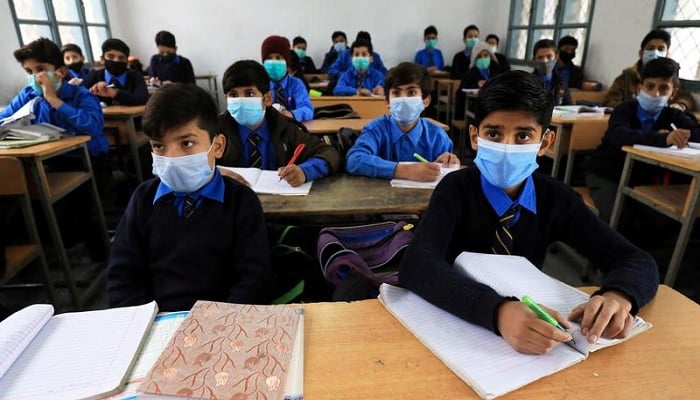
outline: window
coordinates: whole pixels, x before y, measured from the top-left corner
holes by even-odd
[[[102,42],[111,36],[106,7],[104,0],[11,0],[10,4],[20,44],[24,45],[40,37],[47,37],[61,45],[69,43],[74,43],[81,47],[88,62],[92,63],[100,58]]]
[[[658,0],[655,21],[655,27],[667,30],[671,35],[671,44],[669,56],[681,65],[680,75],[681,79],[700,80],[700,0]]]
[[[529,63],[533,56],[532,52],[535,44],[538,40],[546,38],[553,39],[556,43],[561,37],[569,35],[578,39],[579,45],[574,63],[581,65],[585,64],[586,51],[589,33],[589,29],[594,7],[594,0],[511,0],[511,7],[506,52],[508,58],[515,64],[524,64]]]

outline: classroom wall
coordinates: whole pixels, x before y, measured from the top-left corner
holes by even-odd
[[[0,39],[0,70],[2,73],[0,76],[0,110],[12,98],[27,81],[27,77],[24,72],[18,65],[12,54],[19,46],[19,41],[11,14],[8,1],[0,1]]]

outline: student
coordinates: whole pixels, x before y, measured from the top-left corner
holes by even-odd
[[[129,47],[120,39],[111,38],[102,43],[102,54],[101,58],[105,66],[105,69],[94,69],[87,75],[82,84],[107,105],[144,105],[148,99],[148,92],[142,75],[132,70],[127,70],[127,61],[130,51]]]
[[[458,272],[451,264],[462,251],[518,255],[541,267],[548,246],[556,241],[567,243],[596,264],[604,274],[601,286],[587,302],[576,307],[567,318],[582,323],[583,333],[591,343],[601,337],[612,338],[627,336],[635,313],[654,296],[658,285],[658,268],[650,256],[636,247],[590,212],[576,192],[557,180],[533,171],[537,168],[536,157],[544,153],[554,141],[554,134],[548,131],[553,103],[549,93],[535,76],[522,71],[510,71],[490,80],[480,91],[473,125],[469,126],[472,148],[476,150],[475,168],[467,168],[447,175],[436,188],[412,243],[403,257],[399,277],[404,286],[440,308],[502,336],[511,347],[522,353],[544,354],[559,343],[569,341],[571,336],[541,320],[516,298],[502,296],[486,285],[478,283]],[[553,312],[558,321],[567,328],[571,326],[563,316]]]
[[[502,72],[506,72],[512,70],[506,56],[498,51],[498,47],[500,43],[500,39],[497,35],[493,34],[488,34],[485,41],[491,46],[492,52],[496,57],[498,61],[500,68]]]
[[[227,99],[227,111],[218,117],[219,131],[225,135],[228,145],[219,162],[221,166],[240,167],[254,167],[266,170],[279,170],[280,177],[286,180],[290,185],[295,186],[324,177],[338,171],[340,167],[340,157],[335,149],[321,141],[318,137],[312,136],[296,121],[283,117],[272,105],[274,94],[270,89],[269,77],[264,67],[251,59],[233,63],[224,73],[222,86]],[[295,164],[287,165],[299,144],[305,144],[305,148]]]
[[[261,206],[257,196],[248,188],[222,176],[215,166],[215,159],[222,157],[227,144],[226,137],[217,130],[217,108],[211,96],[203,89],[194,85],[175,83],[156,91],[146,106],[143,118],[143,127],[153,150],[153,171],[157,177],[144,182],[135,191],[117,229],[108,263],[107,292],[110,307],[137,305],[156,300],[160,311],[188,311],[197,300],[258,304],[268,300],[271,271],[266,229]]]
[[[683,149],[689,141],[700,141],[700,128],[696,122],[682,111],[667,106],[677,91],[679,66],[674,60],[666,58],[658,58],[648,61],[643,67],[641,73],[641,82],[638,86],[636,98],[622,103],[615,108],[610,117],[608,128],[600,144],[587,163],[586,181],[592,198],[603,221],[609,221],[623,168],[626,153],[622,150],[622,146],[638,144],[662,147],[673,145]],[[631,184],[635,186],[652,184],[663,176],[663,171],[658,168],[644,168],[634,167]]]
[[[332,77],[339,77],[352,66],[352,52],[350,48],[346,51],[342,52],[328,70],[328,74]],[[387,73],[387,69],[384,64],[379,53],[372,51],[371,56],[372,56],[371,67],[384,75]],[[358,31],[355,41],[361,40],[372,43],[370,32],[362,31]]]
[[[273,94],[272,100],[274,104],[283,115],[301,122],[308,121],[313,119],[313,106],[310,100],[309,95],[302,81],[288,74],[288,66],[291,62],[290,49],[289,41],[285,38],[281,36],[270,36],[263,41],[261,48],[261,53],[264,67],[268,74],[270,79],[269,88]]]
[[[554,100],[554,105],[568,105],[572,104],[568,88],[559,74],[555,69],[557,54],[557,48],[555,42],[550,39],[542,39],[535,43],[533,54],[534,69],[533,74],[539,78],[540,80],[550,92]]]
[[[667,57],[671,43],[671,36],[667,31],[659,29],[650,31],[642,40],[639,52],[639,59],[634,65],[623,70],[622,74],[615,78],[614,82],[609,86],[604,105],[610,107],[614,107],[623,102],[634,99],[640,83],[640,73],[645,63],[653,59],[661,57]],[[695,107],[695,102],[692,96],[680,89],[677,94],[670,104],[671,107],[677,108],[682,111],[693,111]]]
[[[298,55],[294,52],[290,52],[290,62],[288,70],[288,74],[298,79],[302,82],[304,86],[306,91],[309,92],[310,88],[309,84],[303,74],[300,68],[301,68],[299,59]]]
[[[453,145],[446,132],[436,125],[420,117],[421,113],[430,102],[430,78],[425,67],[413,63],[403,62],[390,70],[386,79],[386,99],[391,115],[378,117],[365,126],[353,147],[348,152],[346,170],[352,174],[384,179],[398,178],[419,181],[433,181],[440,175],[440,164],[447,165],[459,164],[459,158],[452,153]],[[433,163],[400,164],[399,161],[417,161],[414,155],[415,152]]]
[[[155,37],[155,42],[159,53],[152,56],[147,71],[152,84],[168,84],[174,82],[195,83],[195,76],[191,62],[186,58],[180,55],[176,54],[177,50],[175,35],[167,31],[159,31]]]
[[[471,50],[479,41],[479,30],[477,26],[473,25],[468,25],[463,31],[463,41],[465,46],[464,50],[460,51],[454,55],[451,67],[451,79],[463,80],[469,68],[471,57]]]
[[[347,42],[347,37],[345,33],[341,31],[334,31],[332,34],[332,40],[333,44],[327,53],[325,54],[323,63],[320,71],[327,74],[331,66],[337,59],[340,53],[348,49]]]
[[[340,96],[350,96],[354,95],[365,96],[377,95],[381,96],[385,95],[383,86],[384,76],[381,72],[371,67],[373,50],[371,42],[360,39],[354,42],[351,47],[352,57],[352,66],[342,74],[333,90],[333,95]]]
[[[576,51],[579,44],[577,39],[571,36],[563,36],[558,42],[557,46],[558,52],[556,70],[562,81],[569,89],[573,88],[580,89],[583,82],[583,72],[581,67],[574,65],[573,60],[576,56]]]
[[[417,52],[415,56],[414,62],[427,68],[429,73],[436,70],[444,70],[444,62],[442,52],[437,48],[438,34],[437,29],[431,25],[424,29],[424,38],[425,48]]]
[[[295,52],[299,59],[299,71],[303,74],[307,74],[316,73],[317,71],[316,67],[311,57],[308,56],[306,52],[307,50],[307,42],[302,36],[298,36],[293,39],[292,43],[294,54]]]
[[[455,100],[455,119],[461,120],[464,119],[464,115],[466,96],[462,89],[477,89],[482,87],[492,78],[502,73],[502,69],[490,45],[486,41],[475,45],[471,52],[471,62],[469,71],[461,81],[459,89],[456,93]]]
[[[69,83],[75,85],[80,85],[89,72],[89,69],[85,67],[85,58],[81,49],[78,45],[70,43],[65,45],[60,49],[63,56],[64,62],[67,69]]]

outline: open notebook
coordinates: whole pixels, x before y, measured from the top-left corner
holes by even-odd
[[[310,191],[313,182],[307,182],[297,187],[293,187],[284,180],[280,180],[277,170],[263,170],[256,168],[248,168],[226,167],[219,166],[219,168],[230,170],[244,177],[249,183],[252,190],[259,194],[294,195],[308,195]]]
[[[157,306],[155,302],[140,306],[60,314],[52,317],[54,308],[50,305],[32,305],[19,311],[0,323],[0,397],[11,399],[84,399],[101,397],[118,391],[122,386],[157,312]]]
[[[449,167],[440,167],[440,174],[436,180],[429,182],[421,182],[404,179],[392,179],[390,183],[392,187],[403,188],[411,188],[430,189],[434,189],[444,176],[446,176],[448,173],[456,171],[460,169],[460,165],[457,165]],[[414,164],[417,162],[400,162],[400,164]]]
[[[8,148],[23,147],[44,142],[60,139],[61,135],[66,130],[48,123],[31,124],[35,117],[33,113],[33,109],[39,98],[35,98],[27,103],[12,115],[0,120],[0,148]]]
[[[664,154],[680,157],[687,158],[700,158],[700,143],[689,142],[687,147],[680,149],[674,145],[669,147],[659,147],[635,144],[632,148],[648,151]]]
[[[483,399],[492,399],[585,360],[589,353],[621,342],[627,339],[607,340],[602,338],[595,344],[589,344],[581,334],[579,326],[573,322],[570,331],[576,343],[575,348],[565,344],[558,345],[546,355],[526,355],[513,350],[503,338],[479,326],[473,325],[431,304],[408,290],[387,285],[381,285],[379,299],[390,312],[429,349],[474,390]],[[538,302],[566,315],[577,305],[588,300],[589,295],[548,276],[539,270],[524,257],[470,253],[464,252],[455,261],[455,267],[468,276],[493,288],[501,295],[521,297],[526,294],[531,296]],[[651,328],[651,324],[636,316],[629,338]]]

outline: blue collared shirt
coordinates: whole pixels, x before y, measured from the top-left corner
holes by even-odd
[[[571,69],[568,65],[564,65],[566,66],[557,67],[557,72],[559,75],[561,79],[561,81],[565,83],[568,88],[571,75]]]
[[[545,86],[546,88],[551,89],[552,87],[553,75],[549,75],[549,76],[537,74],[541,81]]]
[[[85,135],[92,137],[87,145],[90,154],[94,156],[108,152],[109,144],[103,132],[104,124],[103,112],[98,99],[82,86],[68,84],[67,81],[63,81],[57,97],[64,102],[59,108],[54,109],[49,102],[44,99],[42,95],[28,86],[24,87],[10,102],[8,106],[0,112],[0,119],[10,116],[35,97],[41,97],[35,104],[33,112],[35,116],[33,123],[50,123],[66,130],[64,134],[72,136]]]
[[[437,67],[440,71],[444,69],[444,61],[443,56],[440,50],[436,48],[434,49],[426,49],[419,50],[416,54],[414,59],[414,63],[422,65],[427,68],[431,66],[430,61],[430,55],[432,52],[433,60],[433,66]]]
[[[653,115],[648,114],[637,102],[637,116],[640,122],[641,130],[646,133],[652,132],[653,125],[654,125],[659,117],[662,110]]]
[[[488,69],[483,69],[477,68],[482,78],[487,81],[490,79],[490,70]]]
[[[366,74],[362,78],[354,67],[351,67],[341,75],[341,76],[333,91],[333,95],[339,96],[348,95],[356,95],[358,91],[358,82],[362,82],[362,87],[371,90],[378,86],[384,86],[384,75],[370,66]]]
[[[123,87],[127,86],[126,85],[127,77],[127,72],[122,73],[121,75],[115,76],[114,76],[105,69],[104,72],[105,82],[109,84],[112,80],[112,79],[116,79],[119,84]]]
[[[438,126],[426,120],[421,118],[414,128],[406,133],[402,132],[393,117],[387,115],[376,118],[364,127],[354,146],[349,151],[346,158],[346,170],[352,174],[378,178],[389,179],[393,178],[398,162],[403,161],[416,161],[412,154],[417,153],[431,162],[443,153],[453,151],[453,144],[444,130]]]
[[[341,52],[338,56],[336,60],[330,67],[328,70],[328,75],[338,76],[349,69],[352,65],[352,53],[350,48]],[[380,55],[374,51],[372,54],[372,60],[370,67],[382,73],[383,75],[387,73],[387,69],[384,65]]]
[[[178,211],[178,215],[182,215],[186,198],[189,197],[195,201],[195,207],[198,208],[201,203],[203,198],[207,198],[220,203],[224,203],[224,197],[225,187],[223,179],[218,168],[214,168],[213,178],[209,182],[199,189],[191,193],[182,193],[176,192],[162,181],[160,182],[153,200],[154,206],[158,200],[167,195],[172,193],[175,197],[175,202],[174,204]]]
[[[537,213],[535,190],[532,175],[528,176],[522,189],[517,199],[513,200],[506,194],[504,190],[491,184],[481,174],[481,184],[484,195],[494,210],[498,217],[503,216],[508,210],[517,205],[519,205],[509,226],[513,226],[519,218],[522,207],[534,214]]]
[[[313,117],[314,110],[308,93],[302,81],[295,77],[287,75],[278,82],[270,81],[270,89],[273,94],[273,102],[276,102],[276,89],[277,85],[281,85],[287,103],[286,107],[293,115],[296,120],[302,122],[311,120]]]

